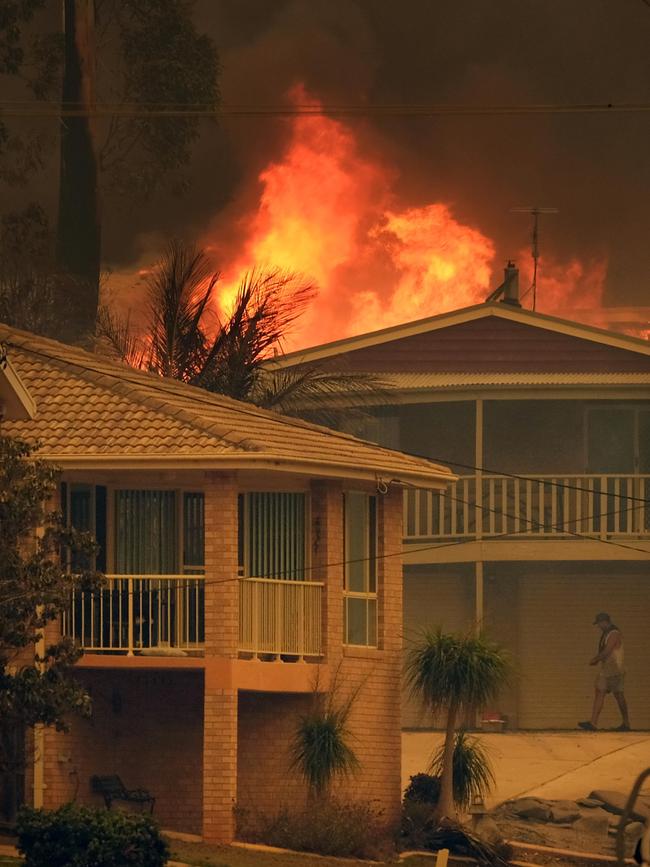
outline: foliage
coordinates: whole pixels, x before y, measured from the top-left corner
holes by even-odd
[[[440,764],[441,794],[436,813],[438,819],[455,817],[453,789],[453,763],[456,722],[463,711],[469,713],[482,707],[497,695],[510,676],[511,667],[509,658],[505,650],[487,638],[483,633],[464,635],[446,633],[439,629],[424,631],[419,642],[414,645],[408,653],[405,667],[406,679],[413,696],[419,698],[432,714],[445,710],[447,715],[445,740]]]
[[[21,210],[4,215],[0,221],[0,321],[15,327],[46,335],[55,332],[56,321],[54,297],[55,283],[52,249],[52,238],[47,217],[41,206],[31,203]]]
[[[67,570],[61,553],[68,548],[86,557],[96,549],[89,535],[62,528],[60,514],[47,511],[47,504],[56,490],[58,474],[54,467],[32,456],[32,447],[23,441],[0,435],[0,736],[0,769],[12,766],[16,758],[6,753],[12,732],[39,723],[62,730],[66,728],[66,715],[72,710],[87,716],[91,710],[88,693],[72,678],[71,669],[80,652],[69,639],[59,639],[35,655],[32,649],[42,637],[47,624],[53,621],[69,603],[70,593],[75,583],[88,588],[98,586],[101,577],[89,570],[73,578]]]
[[[433,714],[446,709],[453,703],[459,711],[469,711],[483,707],[498,695],[500,688],[506,683],[510,673],[510,665],[506,652],[484,634],[459,635],[446,633],[439,629],[424,632],[419,643],[412,647],[407,656],[406,673],[407,681],[413,695],[420,698]]]
[[[19,851],[25,856],[25,867],[165,867],[169,854],[169,850],[154,821],[149,815],[80,807],[73,804],[68,804],[54,811],[23,809],[19,814],[17,826]]]
[[[453,795],[456,806],[460,809],[466,811],[471,805],[475,798],[483,800],[493,788],[495,781],[489,758],[485,749],[478,738],[471,736],[462,728],[456,734],[453,756]],[[433,757],[430,767],[431,773],[439,775],[442,771],[444,755],[444,750],[441,746]]]
[[[310,710],[301,716],[290,744],[291,769],[299,771],[307,783],[312,797],[317,798],[326,795],[335,776],[340,775],[346,776],[357,771],[360,766],[356,755],[349,743],[351,736],[348,726],[350,714],[360,690],[353,691],[346,700],[340,702],[338,679],[335,673],[327,693],[321,692],[317,681],[314,686]]]
[[[293,274],[274,269],[266,271],[253,270],[243,278],[226,321],[220,321],[214,312],[219,275],[213,268],[205,251],[178,240],[172,240],[148,277],[148,302],[144,323],[138,332],[127,318],[121,317],[105,307],[100,310],[97,329],[100,347],[131,366],[144,369],[218,393],[290,414],[302,415],[320,411],[322,420],[329,421],[329,414],[322,414],[322,398],[335,393],[358,394],[360,398],[378,391],[379,383],[371,376],[311,368],[288,371],[274,371],[268,367],[269,358],[282,349],[283,341],[314,295],[313,287]]]
[[[512,848],[504,841],[489,842],[473,834],[469,829],[452,822],[447,822],[441,825],[430,810],[428,818],[423,814],[416,825],[403,819],[401,844],[403,848],[422,848],[434,851],[446,848],[454,855],[470,858],[482,867],[507,867],[512,856]],[[424,806],[411,803],[408,810]]]
[[[150,195],[163,177],[176,177],[179,191],[183,183],[177,172],[190,161],[192,145],[199,133],[200,118],[195,115],[155,116],[153,110],[197,107],[216,111],[220,101],[218,82],[220,67],[217,51],[208,35],[198,33],[192,21],[193,2],[189,0],[97,0],[97,14],[99,51],[111,55],[109,45],[119,45],[118,56],[111,56],[111,75],[104,77],[102,66],[98,70],[98,88],[100,98],[112,103],[138,106],[140,110],[131,116],[115,115],[110,121],[105,140],[100,149],[100,167],[105,177],[105,188],[108,193]]]
[[[373,803],[364,801],[347,801],[330,798],[320,801],[311,801],[303,808],[283,808],[272,815],[237,809],[237,836],[241,839],[301,851],[312,852],[327,856],[363,858],[375,858],[386,853],[381,851],[390,837],[381,811]]]
[[[409,777],[410,781],[404,793],[404,801],[433,805],[437,804],[440,794],[440,781],[439,777],[424,773],[420,773]]]

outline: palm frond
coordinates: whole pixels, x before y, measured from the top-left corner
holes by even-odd
[[[495,783],[495,779],[488,753],[478,738],[470,736],[465,729],[461,729],[456,733],[452,763],[452,782],[454,803],[460,810],[467,810],[476,798],[483,800],[491,791]],[[428,769],[431,774],[438,778],[442,775],[444,767],[444,746],[441,746],[434,755]]]
[[[412,695],[418,698],[434,713],[453,704],[460,708],[470,709],[483,707],[498,695],[499,690],[508,682],[512,669],[508,653],[482,633],[478,634],[459,635],[443,632],[441,628],[423,631],[419,641],[408,652],[405,667],[406,680]]]
[[[96,338],[99,350],[134,368],[145,368],[148,351],[146,344],[133,328],[129,317],[123,317],[113,312],[105,305],[98,309],[96,324]]]

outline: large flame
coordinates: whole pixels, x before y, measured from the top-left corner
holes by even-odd
[[[217,244],[225,220],[233,221],[229,214],[211,228],[206,244],[218,250],[223,276],[220,304],[227,310],[245,273],[253,268],[277,268],[299,274],[317,287],[318,296],[287,342],[289,348],[297,348],[432,315],[483,301],[497,281],[494,274],[494,244],[478,228],[466,225],[455,217],[449,202],[406,207],[393,192],[396,175],[381,159],[363,152],[351,128],[332,118],[314,114],[293,116],[282,155],[265,167],[258,176],[259,192],[251,209],[238,221],[239,241],[222,251]],[[538,286],[538,309],[548,312],[573,306],[591,307],[600,305],[604,273],[601,263],[588,268],[576,260],[566,265],[545,260]],[[296,104],[317,104],[300,86],[292,93]],[[522,274],[523,291],[530,275]]]

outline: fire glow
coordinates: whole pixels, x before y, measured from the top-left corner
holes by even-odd
[[[282,153],[258,174],[259,191],[249,211],[238,219],[238,240],[224,251],[218,248],[219,231],[232,216],[225,214],[212,226],[205,241],[217,253],[223,276],[220,304],[227,311],[242,277],[252,268],[275,268],[298,274],[315,285],[319,294],[286,343],[289,349],[312,345],[480,303],[500,280],[500,271],[495,273],[495,244],[479,230],[456,219],[449,203],[404,205],[393,192],[397,174],[379,156],[363,153],[352,128],[330,117],[310,114],[293,116]],[[600,307],[605,270],[602,262],[586,266],[577,259],[564,265],[545,258],[538,283],[538,309],[546,313],[578,307]],[[296,104],[318,104],[299,86],[291,93]],[[521,251],[522,293],[525,289],[530,252]]]

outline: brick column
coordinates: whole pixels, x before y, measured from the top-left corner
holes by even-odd
[[[339,482],[325,481],[313,481],[311,488],[312,531],[311,574],[312,580],[324,582],[323,617],[323,643],[324,659],[333,671],[342,656],[343,630],[343,582],[344,570],[341,564],[344,559],[343,536],[342,486]]]
[[[224,674],[224,661],[235,659],[237,655],[239,620],[239,591],[237,578],[238,556],[238,528],[237,487],[234,474],[210,472],[205,477],[205,657],[203,760],[203,838],[209,841],[230,842],[234,836],[234,809],[237,793],[237,690]]]

